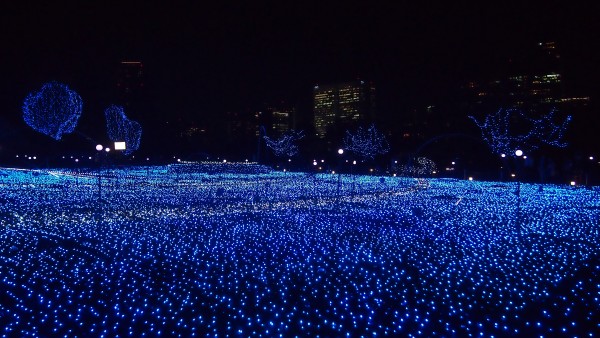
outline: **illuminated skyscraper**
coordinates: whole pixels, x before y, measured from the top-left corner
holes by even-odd
[[[354,81],[345,83],[322,86],[315,86],[313,92],[313,104],[315,132],[317,137],[322,138],[326,136],[328,128],[336,124],[350,124],[372,120],[375,112],[375,87],[370,83],[363,81]]]
[[[270,108],[271,112],[272,126],[272,131],[277,135],[281,135],[290,129],[292,119],[295,113],[295,109],[290,107],[274,107]]]
[[[561,70],[560,56],[555,42],[543,42],[534,47],[525,59],[517,62],[511,61],[512,68],[509,74],[491,81],[470,81],[464,86],[465,92],[465,102],[467,111],[471,114],[494,111],[501,108],[518,108],[524,111],[536,114],[547,114],[551,109],[568,110],[577,110],[588,103],[590,97],[569,97],[565,92]]]

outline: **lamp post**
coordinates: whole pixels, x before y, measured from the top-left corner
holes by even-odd
[[[520,228],[521,223],[520,218],[521,210],[520,212],[521,205],[520,194],[521,190],[520,183],[520,177],[522,173],[521,169],[521,165],[519,161],[517,161],[517,184],[516,195],[517,201],[516,220],[517,230],[521,229]],[[519,157],[523,156],[523,151],[519,149],[518,148],[515,152],[515,156]]]
[[[344,152],[345,151],[341,148],[337,150],[338,154],[339,155],[340,155],[338,159],[338,179],[337,190],[338,202],[339,202],[341,186],[341,172],[340,174],[341,166],[341,159]]]
[[[94,148],[98,151],[98,158],[100,169],[98,172],[97,180],[98,186],[98,209],[97,222],[100,226],[102,217],[101,218],[102,210],[101,189],[101,172],[100,172],[102,165],[102,156],[104,155],[102,152],[104,148],[103,145],[99,144]]]

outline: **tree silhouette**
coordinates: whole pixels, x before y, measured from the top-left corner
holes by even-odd
[[[64,134],[72,133],[75,129],[82,111],[82,100],[78,93],[70,89],[67,85],[57,82],[49,82],[44,84],[40,90],[29,94],[24,101],[22,109],[24,122],[35,130],[53,138],[56,140],[60,140]]]
[[[360,127],[354,134],[347,129],[344,141],[344,148],[356,154],[362,158],[371,160],[376,157],[374,156],[386,154],[389,150],[389,145],[384,135],[373,124],[367,129]]]
[[[114,105],[111,105],[105,110],[106,124],[109,139],[114,142],[120,141],[124,141],[126,145],[126,149],[122,152],[127,155],[132,153],[139,148],[142,130],[141,126],[138,122],[130,120],[127,118],[122,107]]]
[[[567,116],[564,121],[557,123],[555,116],[556,110],[553,110],[549,113],[538,118],[528,116],[519,109],[500,109],[495,113],[487,115],[482,122],[478,121],[475,117],[469,116],[481,130],[482,137],[494,153],[509,156],[515,156],[515,150],[521,150],[526,153],[532,152],[543,145],[547,145],[557,147],[566,147],[567,143],[563,139],[564,133],[572,117]]]
[[[283,134],[280,138],[276,139],[272,139],[266,135],[263,137],[268,147],[271,148],[275,155],[279,157],[283,156],[294,157],[298,152],[298,146],[294,143],[298,140],[303,138],[304,136],[302,131],[298,132],[292,130]]]

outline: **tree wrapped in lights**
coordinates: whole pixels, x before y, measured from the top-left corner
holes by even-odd
[[[60,140],[64,134],[72,133],[75,129],[82,111],[82,100],[80,96],[66,85],[58,82],[49,82],[44,84],[40,90],[29,94],[24,101],[22,109],[24,122],[35,130],[53,138],[56,140]]]
[[[294,143],[298,140],[303,138],[304,136],[302,131],[297,132],[292,130],[283,134],[280,138],[276,139],[271,138],[266,135],[263,137],[267,145],[274,153],[277,157],[286,156],[291,157],[296,155],[298,152],[298,146]]]
[[[536,118],[528,116],[520,110],[516,109],[500,109],[495,113],[487,115],[482,122],[478,121],[475,117],[469,116],[476,124],[480,129],[484,140],[496,154],[504,154],[507,156],[515,156],[515,151],[518,149],[527,153],[536,150],[542,145],[548,145],[558,147],[566,147],[567,143],[563,139],[564,133],[572,117],[567,116],[565,120],[561,122],[557,122],[555,117],[556,109],[540,118]]]
[[[373,124],[367,129],[359,127],[355,134],[347,130],[344,142],[344,148],[355,153],[362,158],[371,160],[376,157],[374,156],[386,154],[389,150],[389,145],[384,135]]]
[[[105,111],[106,123],[109,140],[110,138],[113,142],[124,141],[126,145],[126,149],[124,150],[124,154],[128,155],[138,149],[140,144],[142,129],[139,123],[128,119],[124,112],[123,107],[114,105],[110,105]]]
[[[402,174],[406,176],[426,176],[434,174],[437,170],[437,167],[434,161],[425,157],[418,157],[416,160],[416,164],[412,164],[408,165],[402,167]]]

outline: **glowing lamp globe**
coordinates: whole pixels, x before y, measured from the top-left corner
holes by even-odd
[[[522,156],[523,155],[523,151],[519,149],[515,151],[515,155],[518,157]]]

